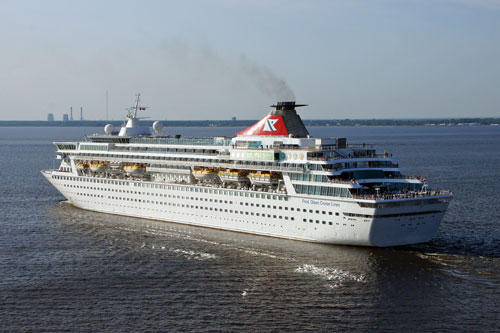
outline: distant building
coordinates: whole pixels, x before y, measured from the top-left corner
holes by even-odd
[[[237,119],[237,118],[233,116],[231,119],[232,121],[236,121]]]
[[[68,114],[63,114],[63,121],[69,121],[69,119]]]
[[[80,107],[80,121],[83,121],[83,107]]]
[[[53,113],[48,113],[47,117],[47,121],[54,121],[54,117]]]
[[[70,109],[70,120],[73,121],[74,120],[73,117],[73,111],[71,106]]]

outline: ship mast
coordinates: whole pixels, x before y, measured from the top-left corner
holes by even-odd
[[[136,96],[136,101],[135,106],[129,108],[128,110],[129,112],[127,117],[131,119],[136,119],[137,117],[137,112],[140,110],[146,110],[147,108],[148,107],[140,106],[140,93],[137,93]]]
[[[137,93],[136,104],[134,110],[134,118],[136,118],[138,109],[139,107],[140,97],[140,93]]]

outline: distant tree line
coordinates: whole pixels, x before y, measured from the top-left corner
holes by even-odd
[[[485,125],[500,124],[500,118],[443,118],[441,119],[309,119],[303,120],[306,126],[433,126],[446,125],[450,126],[459,125]],[[118,128],[125,122],[119,121],[84,120],[82,121],[0,121],[1,127],[67,127],[101,127],[107,124],[111,124]],[[175,127],[239,127],[250,126],[259,120],[168,120],[163,122],[164,126]],[[154,121],[143,121],[144,126],[151,126]]]

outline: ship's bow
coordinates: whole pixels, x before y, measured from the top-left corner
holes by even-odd
[[[445,214],[450,197],[443,198],[437,203],[430,205],[422,205],[419,210],[411,209],[383,209],[377,210],[370,229],[369,237],[370,243],[374,246],[382,247],[404,245],[428,242],[435,236]]]

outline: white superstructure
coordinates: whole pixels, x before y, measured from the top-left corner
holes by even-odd
[[[106,135],[94,135],[81,142],[56,142],[57,156],[62,160],[59,169],[42,171],[43,175],[75,206],[89,210],[283,238],[326,243],[372,246],[388,246],[409,244],[429,241],[437,231],[452,195],[450,191],[430,191],[422,178],[402,176],[398,163],[388,154],[378,154],[372,146],[347,144],[345,138],[311,138],[295,109],[295,102],[276,103],[272,112],[263,119],[234,137],[190,138],[160,136],[162,125],[155,121],[154,131],[141,127],[137,114],[142,108],[137,97],[136,105],[128,112],[128,120],[118,133],[112,133],[112,126],[106,126]]]

